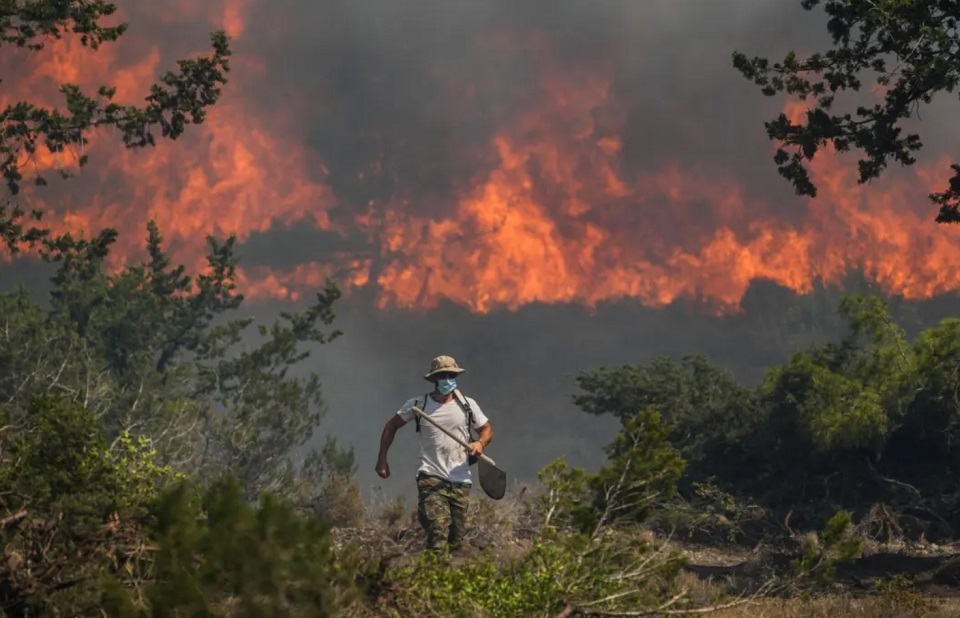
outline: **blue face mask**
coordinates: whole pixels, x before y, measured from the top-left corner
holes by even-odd
[[[437,389],[440,394],[446,395],[452,392],[457,386],[457,382],[455,378],[449,378],[445,379],[437,380]]]

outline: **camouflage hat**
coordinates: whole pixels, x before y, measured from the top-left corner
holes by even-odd
[[[465,370],[459,366],[453,357],[445,355],[441,355],[431,360],[430,371],[423,377],[429,381],[436,374],[449,372],[457,374],[463,373]]]

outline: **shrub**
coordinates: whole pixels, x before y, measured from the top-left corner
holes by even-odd
[[[820,534],[812,533],[805,536],[802,542],[802,555],[792,563],[797,575],[803,580],[812,582],[819,586],[824,587],[831,584],[838,564],[851,561],[861,556],[862,540],[855,535],[851,514],[847,511],[841,510],[831,517]]]
[[[186,484],[180,484],[164,494],[152,532],[158,546],[152,580],[141,600],[130,590],[111,578],[104,584],[103,605],[108,616],[119,618],[171,617],[185,615],[224,616],[269,616],[314,617],[335,616],[356,599],[354,584],[355,566],[349,554],[338,555],[333,552],[328,522],[315,517],[299,515],[292,504],[265,493],[258,507],[247,504],[239,484],[221,480],[200,496]]]
[[[412,563],[390,573],[389,582],[398,592],[397,603],[400,614],[422,616],[512,618],[549,615],[574,611],[655,608],[676,592],[671,584],[683,564],[677,557],[660,555],[644,542],[628,536],[600,539],[578,534],[544,534],[537,539],[530,550],[520,557],[503,563],[483,554],[457,566],[451,566],[446,557],[425,553]]]
[[[134,439],[128,432],[120,434],[112,447],[105,442],[91,413],[81,405],[62,397],[34,397],[27,408],[16,412],[21,424],[0,435],[0,488],[0,507],[12,515],[0,532],[4,560],[0,560],[0,602],[10,615],[97,615],[98,579],[112,572],[125,583],[143,577],[147,566],[142,548],[146,541],[142,525],[156,503],[156,491],[174,476],[169,469],[154,464],[155,452],[145,438]]]

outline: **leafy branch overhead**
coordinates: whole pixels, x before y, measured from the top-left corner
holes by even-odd
[[[919,115],[920,105],[929,103],[941,92],[953,93],[960,79],[960,34],[957,27],[960,14],[955,3],[938,0],[802,0],[803,9],[811,10],[820,5],[828,17],[827,27],[832,39],[832,48],[801,58],[791,51],[780,63],[734,51],[732,64],[747,78],[756,83],[767,97],[785,93],[813,103],[801,123],[794,123],[784,112],[765,124],[769,138],[781,144],[773,158],[781,175],[793,184],[798,195],[816,197],[817,191],[806,166],[821,148],[831,145],[839,152],[859,151],[863,154],[858,163],[858,181],[862,184],[879,177],[892,161],[908,167],[917,161],[913,155],[924,147],[918,134],[905,132],[904,121]],[[953,176],[942,192],[930,194],[930,199],[939,206],[938,222],[960,222],[960,166],[953,164]],[[845,92],[859,93],[870,80],[882,95],[881,102],[858,104],[853,111],[834,112],[838,97]]]
[[[17,196],[20,192],[26,166],[33,164],[36,171],[35,184],[44,185],[48,182],[40,172],[35,156],[42,147],[56,154],[74,148],[78,153],[78,165],[82,167],[89,161],[84,149],[91,130],[112,126],[120,131],[125,147],[136,148],[155,145],[157,133],[164,138],[177,139],[189,124],[199,124],[204,121],[207,108],[218,101],[229,70],[230,46],[225,32],[217,31],[211,35],[212,55],[178,61],[178,70],[166,72],[150,89],[143,106],[123,105],[112,102],[117,88],[107,85],[101,86],[94,95],[84,92],[77,84],[63,83],[59,89],[64,98],[62,108],[49,108],[26,101],[13,102],[0,112],[0,169],[11,195]],[[0,2],[0,45],[14,46],[36,52],[42,50],[46,42],[71,34],[78,36],[83,45],[96,50],[104,43],[115,41],[127,31],[127,25],[103,26],[102,21],[116,13],[117,5],[101,0],[7,0]],[[1,231],[8,246],[15,251],[17,241],[34,238],[44,232],[35,227],[25,231],[5,223]],[[11,213],[3,213],[5,221],[13,214],[25,214],[16,209]],[[39,220],[41,213],[34,212],[33,218]]]

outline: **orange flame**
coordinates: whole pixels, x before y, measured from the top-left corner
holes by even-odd
[[[30,196],[55,215],[45,217],[45,223],[58,233],[68,232],[90,234],[106,227],[116,227],[121,234],[111,257],[117,267],[142,251],[146,222],[155,219],[176,260],[196,270],[203,269],[206,234],[225,236],[234,232],[241,242],[255,232],[265,232],[273,227],[308,219],[321,230],[331,227],[326,211],[333,202],[331,192],[325,184],[307,179],[323,171],[322,163],[312,159],[301,145],[272,137],[268,126],[256,124],[238,96],[226,96],[202,125],[193,128],[193,133],[176,142],[162,142],[155,148],[126,150],[110,130],[92,134],[86,147],[92,161],[61,191]],[[62,82],[78,83],[90,90],[104,83],[118,86],[114,101],[125,104],[140,103],[161,70],[166,70],[170,62],[162,62],[157,46],[152,46],[137,62],[121,64],[126,38],[93,52],[71,37],[51,43],[43,52],[19,59],[31,63],[31,71],[20,82],[15,96],[2,98],[3,105],[22,98],[43,104],[58,104],[55,89]],[[52,153],[41,149],[23,170],[50,173],[62,169],[77,170],[75,153]],[[245,0],[226,0],[220,25],[236,36],[243,31],[242,11]],[[266,281],[251,281],[241,271],[239,280],[248,283],[254,295],[290,295],[290,291]]]
[[[702,176],[673,163],[631,180],[615,169],[620,142],[617,137],[598,137],[588,121],[591,113],[607,102],[608,88],[600,81],[585,89],[582,75],[565,82],[552,76],[542,89],[546,94],[533,114],[495,139],[500,165],[477,180],[474,190],[459,199],[455,216],[439,222],[395,215],[385,246],[392,259],[379,276],[381,306],[433,307],[443,298],[482,313],[499,306],[513,309],[531,302],[579,302],[592,306],[612,299],[633,298],[648,306],[664,306],[683,296],[708,299],[725,311],[735,311],[752,281],[765,278],[800,293],[811,291],[814,279],[836,282],[852,267],[861,267],[888,291],[915,299],[960,289],[960,273],[954,265],[959,256],[957,230],[934,225],[926,198],[926,188],[937,186],[926,167],[915,168],[916,183],[885,182],[858,187],[850,160],[841,164],[832,148],[819,153],[811,168],[821,196],[807,202],[807,220],[796,228],[769,214],[775,209],[747,204],[739,184]],[[785,113],[799,121],[801,108],[790,103]],[[696,223],[698,216],[716,222],[710,230]],[[934,169],[946,169],[946,160],[940,160]],[[539,171],[537,179],[530,173],[534,163]],[[584,122],[578,130],[571,120]]]
[[[419,199],[401,189],[386,204],[365,204],[347,223],[330,219],[337,200],[326,181],[326,167],[301,143],[272,134],[271,121],[252,112],[238,84],[263,70],[256,58],[238,57],[222,101],[211,109],[206,122],[181,140],[145,150],[125,151],[108,132],[95,135],[89,147],[92,163],[64,190],[39,193],[56,230],[93,232],[109,225],[121,231],[112,265],[120,266],[141,251],[146,220],[156,219],[175,259],[197,270],[203,266],[204,235],[236,233],[241,242],[255,233],[306,221],[317,229],[368,237],[372,255],[344,252],[332,261],[306,261],[287,271],[253,267],[238,274],[243,292],[250,298],[296,299],[322,286],[324,276],[335,272],[347,289],[376,285],[379,307],[430,308],[445,300],[482,312],[534,303],[574,302],[589,305],[627,297],[649,306],[663,306],[681,297],[704,298],[723,311],[735,311],[752,281],[765,278],[798,292],[810,291],[813,280],[837,281],[850,267],[861,267],[888,291],[916,299],[960,289],[958,231],[934,224],[926,193],[945,182],[946,161],[911,170],[912,182],[887,180],[863,188],[855,183],[855,167],[828,150],[818,154],[811,167],[820,197],[780,208],[806,208],[801,224],[787,222],[774,205],[751,202],[739,182],[706,175],[691,163],[665,162],[656,170],[631,173],[621,168],[627,102],[615,96],[607,68],[574,69],[551,60],[545,39],[534,39],[523,50],[543,59],[539,79],[531,88],[527,109],[502,126],[488,145],[495,164],[477,170],[470,184],[451,197],[447,215],[427,217],[408,208]],[[91,53],[69,38],[26,60],[31,69],[10,98],[51,101],[56,83],[73,80],[87,86],[116,83],[119,102],[135,102],[172,59],[192,50],[167,50],[135,38]],[[192,3],[179,1],[177,14],[161,2],[154,10],[161,21],[192,17],[243,37],[250,0]],[[64,165],[65,153],[43,153],[34,164],[48,171]],[[790,104],[785,111],[795,119],[803,108]]]

